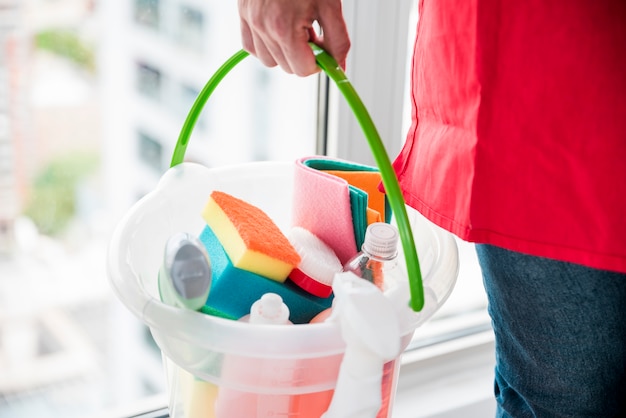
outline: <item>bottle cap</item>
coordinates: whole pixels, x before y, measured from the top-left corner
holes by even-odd
[[[399,235],[397,228],[393,225],[382,222],[376,222],[369,225],[366,231],[363,247],[364,251],[374,256],[382,258],[392,258],[396,256],[397,252],[397,247]]]
[[[171,236],[166,243],[164,253],[163,268],[159,275],[159,288],[164,292],[161,296],[166,298],[170,304],[181,305],[196,310],[201,308],[206,301],[212,282],[212,272],[210,260],[205,247],[197,237],[185,232],[180,232]]]
[[[252,305],[251,309],[249,322],[259,324],[285,324],[289,323],[289,308],[284,304],[280,295],[273,293],[266,293]]]

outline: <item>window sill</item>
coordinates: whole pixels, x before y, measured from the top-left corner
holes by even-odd
[[[418,349],[409,350],[402,356],[400,375],[394,405],[393,418],[482,418],[486,416],[493,416],[495,408],[493,392],[494,343],[492,330],[488,329],[482,331],[430,345],[423,346]]]
[[[495,405],[492,391],[493,383],[494,345],[492,331],[484,331],[438,343],[408,350],[401,359],[401,367],[392,418],[482,418],[494,415]],[[161,395],[143,401],[126,410],[110,411],[99,418],[170,418],[166,406],[167,396]]]

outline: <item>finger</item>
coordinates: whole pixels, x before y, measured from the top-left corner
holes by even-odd
[[[309,38],[309,33],[308,29],[312,26],[316,13],[312,2],[304,0],[295,3],[291,0],[276,0],[265,2],[245,0],[239,0],[240,17],[244,21],[241,25],[242,31],[242,39],[247,50],[253,51],[256,56],[264,65],[271,66],[280,65],[283,70],[288,73],[295,73],[302,76],[308,75],[318,71],[314,56],[308,44]]]
[[[242,41],[249,42],[253,45],[248,47],[256,52],[254,54],[265,66],[272,67],[279,65],[286,73],[293,73],[289,62],[286,58],[283,49],[280,44],[280,38],[277,38],[268,27],[268,22],[272,19],[261,19],[256,16],[257,12],[252,12],[253,17],[248,16],[247,18],[242,17]]]
[[[318,21],[323,31],[321,39],[323,48],[345,69],[345,61],[351,45],[349,36],[341,8],[341,2],[331,2],[318,10],[319,16]]]
[[[268,36],[259,36],[255,38],[262,46],[272,58],[274,62],[280,66],[284,71],[290,74],[295,73],[286,55],[286,51],[284,47],[276,40]]]
[[[254,49],[256,53],[256,57],[266,66],[270,67],[274,67],[280,63],[276,58],[276,54],[272,51],[269,48],[261,36],[255,35],[253,32],[252,36],[252,40],[254,45]]]
[[[252,33],[248,24],[244,19],[240,19],[240,28],[242,45],[243,49],[252,55],[256,57],[256,52],[252,35]]]
[[[278,63],[271,50],[268,46],[262,35],[264,29],[259,30],[255,28],[253,23],[258,20],[258,7],[258,3],[251,3],[245,0],[239,0],[238,3],[240,18],[240,24],[241,40],[243,49],[259,59],[265,65],[269,67],[275,67]]]
[[[274,18],[268,18],[262,23],[266,26],[258,31],[265,35],[266,46],[268,47],[281,67],[286,71],[301,76],[309,75],[318,71],[315,61],[315,58],[308,44],[309,38],[309,34],[307,28],[312,26],[313,18],[313,13],[303,11],[298,8],[285,13],[277,13],[271,14]]]
[[[314,53],[313,52],[309,45],[309,41],[315,39],[311,39],[310,32],[311,28],[302,27],[295,35],[293,40],[283,46],[285,51],[284,54],[293,73],[303,77],[319,72],[321,70],[317,65]]]

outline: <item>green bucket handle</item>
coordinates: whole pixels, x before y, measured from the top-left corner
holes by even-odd
[[[317,45],[310,43],[318,65],[336,84],[351,108],[364,133],[379,169],[391,208],[396,218],[401,242],[404,250],[411,298],[410,305],[413,310],[417,312],[422,310],[424,303],[424,293],[421,272],[411,228],[408,219],[406,208],[397,178],[390,162],[388,155],[375,126],[367,110],[342,69],[330,55]],[[171,168],[182,163],[191,134],[204,105],[219,83],[236,65],[249,55],[246,51],[240,50],[225,62],[209,80],[197,97],[188,114],[182,128],[172,156]]]

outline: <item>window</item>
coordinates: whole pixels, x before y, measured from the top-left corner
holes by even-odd
[[[190,6],[184,5],[179,6],[179,20],[178,24],[179,32],[179,41],[184,46],[199,51],[204,47],[204,37],[205,15],[199,10]]]
[[[155,29],[159,29],[160,25],[160,0],[134,0],[134,18],[137,23],[150,28]]]
[[[164,168],[162,161],[163,161],[163,147],[159,142],[145,133],[139,132],[138,137],[139,146],[138,149],[138,156],[143,162],[157,173],[162,173]]]
[[[150,65],[142,63],[137,63],[137,90],[143,95],[156,101],[161,101],[163,78],[160,70]]]

